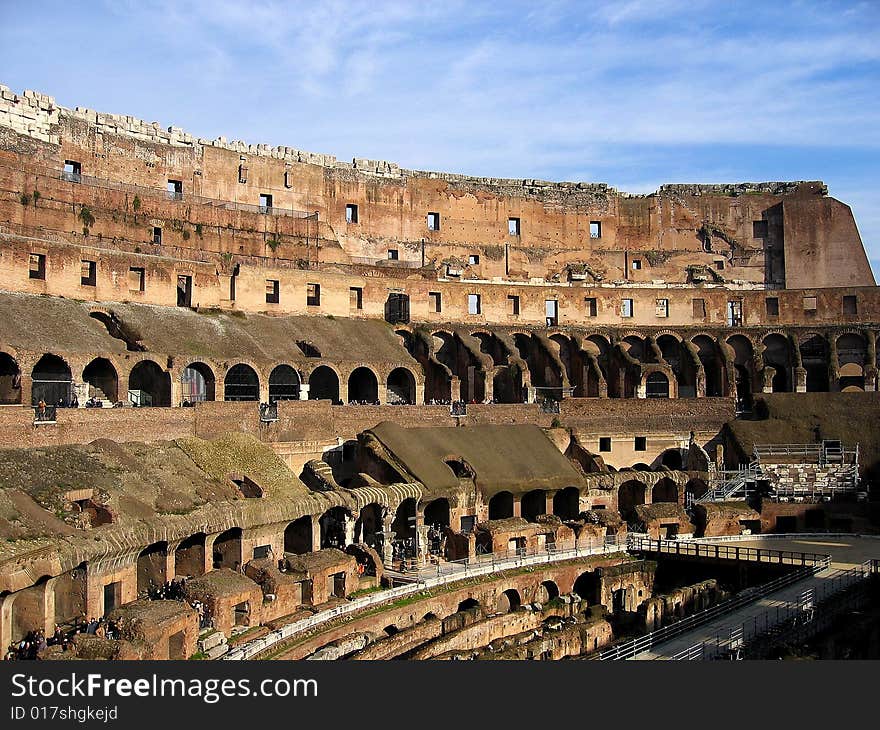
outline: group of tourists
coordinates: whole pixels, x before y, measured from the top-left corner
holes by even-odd
[[[103,618],[87,618],[84,614],[70,626],[66,628],[56,624],[54,633],[47,637],[42,629],[30,631],[23,639],[10,645],[4,657],[5,660],[32,660],[37,659],[40,652],[51,646],[60,646],[63,652],[69,651],[76,635],[92,635],[103,638],[114,639],[119,637],[118,627],[114,621]]]

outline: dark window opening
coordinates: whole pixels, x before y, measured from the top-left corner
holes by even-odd
[[[159,245],[162,243],[162,231],[161,227],[153,227],[153,243]]]
[[[641,270],[642,266],[642,263],[640,259],[634,259],[632,262],[632,269],[635,270]]]
[[[438,313],[442,311],[442,302],[441,293],[437,292],[429,292],[429,310]]]
[[[346,222],[350,224],[358,224],[358,206],[355,204],[346,204]]]
[[[283,183],[285,188],[292,188],[291,179],[291,173],[289,170],[285,170],[284,175],[284,181]]]
[[[397,249],[388,249],[387,254],[388,260],[398,260],[399,257],[399,253]]]
[[[278,280],[266,280],[266,304],[278,304],[280,301],[280,286]]]
[[[757,221],[753,221],[753,238],[766,238],[768,235],[768,221],[764,220]]]
[[[239,167],[239,183],[243,184],[247,183],[248,175],[248,166],[241,164]]]
[[[520,313],[520,297],[517,295],[508,295],[507,300],[508,298],[509,309],[508,313],[512,316],[518,316]]]
[[[29,257],[29,279],[45,280],[46,276],[46,255],[33,253]]]
[[[845,295],[843,298],[843,315],[855,315],[858,313],[857,298],[855,295]]]
[[[611,437],[600,437],[599,442],[599,452],[612,452],[612,442]]]
[[[589,297],[585,298],[586,308],[586,313],[588,317],[597,317],[597,298]]]
[[[310,342],[300,340],[296,342],[297,347],[301,350],[306,357],[313,358],[320,358],[321,354],[318,348]]]
[[[81,286],[89,286],[93,287],[96,286],[96,261],[82,260],[81,263]]]
[[[350,309],[363,310],[363,289],[359,287],[350,287]]]
[[[473,254],[469,255],[468,260],[469,265],[479,265],[480,261],[480,256],[476,254]]]
[[[769,316],[779,316],[779,299],[776,297],[769,297],[765,299],[766,309],[766,314]]]
[[[320,306],[320,284],[314,283],[307,283],[307,306]]]
[[[636,436],[634,439],[634,451],[647,451],[647,438],[643,436]]]
[[[723,270],[724,268],[724,260],[715,260],[714,263],[716,270]]]
[[[427,229],[430,231],[440,231],[440,214],[435,212],[429,212],[427,215]]]
[[[621,316],[626,318],[633,317],[633,299],[623,299],[621,303]]]
[[[173,200],[182,200],[183,196],[183,186],[182,181],[169,179],[167,182],[167,198]]]
[[[743,325],[742,301],[738,300],[728,301],[727,308],[727,322],[728,326],[738,327]]]
[[[408,323],[410,318],[409,295],[401,293],[390,293],[385,306],[385,317],[386,321],[393,324],[398,323]]]
[[[510,217],[508,220],[508,231],[509,235],[514,236],[521,236],[521,225],[520,218],[516,217]]]
[[[601,221],[591,221],[589,225],[589,231],[591,239],[596,239],[601,238]]]
[[[192,276],[186,275],[179,275],[177,278],[177,306],[182,307],[191,307],[192,299]]]
[[[270,194],[260,194],[259,199],[259,205],[261,213],[270,213],[273,206],[273,196]]]
[[[134,291],[141,292],[145,291],[145,269],[140,267],[131,267],[129,271],[129,287],[130,291]]]

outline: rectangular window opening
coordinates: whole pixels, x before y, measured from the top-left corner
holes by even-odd
[[[191,307],[192,295],[192,276],[188,275],[178,275],[177,280],[177,307]]]
[[[473,315],[477,315],[481,314],[481,294],[468,294],[468,314]]]
[[[724,270],[725,267],[724,260],[715,260],[714,262],[714,266],[716,270]]]
[[[154,244],[161,245],[162,241],[162,228],[157,226],[153,228],[153,235],[152,239]]]
[[[558,325],[558,301],[554,299],[555,300],[545,300],[545,313],[546,325],[549,327]]]
[[[183,185],[182,181],[169,179],[167,182],[167,197],[172,200],[182,200],[183,196]]]
[[[473,254],[469,255],[468,260],[469,265],[479,265],[480,261],[480,256],[476,254]]]
[[[350,224],[358,224],[358,205],[354,204],[346,204],[346,222]]]
[[[776,297],[768,297],[765,299],[766,311],[766,315],[774,317],[779,315],[779,299]]]
[[[620,311],[622,317],[628,318],[633,317],[633,299],[623,299],[621,302],[621,307]]]
[[[260,212],[266,214],[271,213],[273,205],[273,196],[270,194],[259,194],[259,204]]]
[[[350,287],[350,308],[354,310],[363,310],[363,289],[360,287]]]
[[[668,299],[664,298],[657,298],[656,301],[656,317],[667,318],[668,316]]]
[[[692,300],[693,312],[693,318],[702,320],[706,318],[706,313],[705,300],[701,298],[696,298]]]
[[[597,317],[597,300],[594,296],[585,298],[586,309],[586,313],[588,317]]]
[[[266,304],[278,304],[280,301],[280,286],[278,280],[266,280]]]
[[[520,218],[516,217],[509,217],[508,222],[508,231],[509,235],[514,236],[521,236],[521,225]]]
[[[429,297],[429,311],[437,313],[441,312],[442,308],[441,301],[441,292],[429,292],[428,299]]]
[[[815,312],[817,309],[817,296],[804,296],[803,299],[803,310],[806,312]]]
[[[395,260],[393,261],[399,260],[399,253],[398,249],[388,249],[387,256],[388,260]]]
[[[858,313],[857,296],[855,295],[843,295],[843,315],[855,315]]]
[[[63,168],[62,179],[67,181],[79,183],[82,179],[81,170],[81,163],[77,161],[66,160]]]
[[[307,283],[307,306],[320,306],[320,300],[321,296],[320,289],[320,284],[314,283]]]
[[[589,231],[591,239],[597,239],[601,238],[601,221],[591,221],[589,224]]]
[[[642,268],[642,261],[639,259],[634,259],[632,262],[632,269],[635,270],[641,270]]]
[[[96,286],[96,262],[88,260],[81,260],[81,285],[93,287]]]
[[[634,451],[647,451],[647,438],[643,436],[634,436]]]
[[[139,292],[145,291],[145,269],[141,267],[131,267],[129,270],[129,287],[130,291]]]
[[[732,300],[727,302],[727,325],[733,327],[738,327],[743,325],[742,302],[741,300]]]
[[[283,184],[285,188],[292,188],[291,177],[291,170],[285,170],[284,175]]]
[[[440,214],[435,212],[429,212],[427,215],[427,229],[430,231],[440,231]]]
[[[512,316],[519,316],[520,312],[520,297],[517,295],[508,295],[507,299],[508,301],[508,314]]]
[[[611,437],[600,437],[599,442],[599,452],[612,452],[612,441]]]
[[[248,177],[248,168],[245,164],[240,164],[239,169],[239,183],[243,184],[247,183]]]
[[[46,256],[43,254],[31,253],[29,257],[29,279],[44,280],[46,277]]]

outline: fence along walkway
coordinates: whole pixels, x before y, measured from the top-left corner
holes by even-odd
[[[568,547],[558,545],[537,552],[516,551],[511,553],[485,555],[472,560],[443,563],[438,567],[436,576],[422,578],[418,582],[376,592],[287,625],[265,636],[235,647],[222,657],[223,660],[242,660],[252,658],[279,642],[319,626],[335,618],[354,614],[366,608],[420,593],[431,588],[507,570],[568,560],[579,557],[620,552],[626,549],[626,539],[617,537]]]

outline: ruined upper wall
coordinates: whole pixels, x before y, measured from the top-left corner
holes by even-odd
[[[520,193],[541,195],[553,191],[609,196],[642,197],[646,195],[622,192],[604,183],[584,182],[558,182],[535,179],[481,177],[434,171],[410,170],[390,161],[355,158],[349,163],[330,155],[310,152],[287,146],[271,146],[267,144],[250,144],[222,136],[212,139],[195,136],[176,126],[163,127],[158,121],[147,122],[128,115],[104,113],[78,106],[72,109],[58,105],[53,97],[30,89],[16,95],[9,87],[0,85],[0,125],[51,144],[62,144],[58,126],[66,119],[84,122],[96,129],[99,134],[115,134],[127,136],[146,142],[195,149],[213,147],[238,153],[357,172],[365,175],[399,179],[414,177],[445,181],[453,184],[484,186],[495,189],[502,194]],[[828,190],[821,181],[777,181],[712,184],[667,184],[651,195],[660,194],[737,196],[747,194],[786,195],[804,190],[804,186],[823,192]]]

